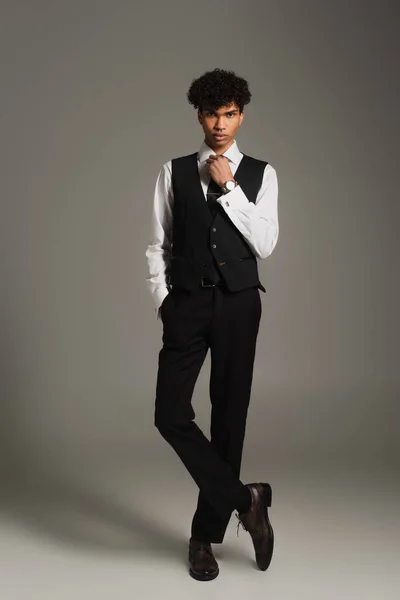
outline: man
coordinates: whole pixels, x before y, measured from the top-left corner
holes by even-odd
[[[240,153],[235,136],[244,119],[244,106],[250,102],[251,95],[246,81],[231,71],[215,69],[193,81],[187,94],[188,101],[197,109],[197,116],[204,133],[204,140],[198,152],[164,163],[157,180],[153,206],[151,240],[146,251],[149,269],[148,286],[154,300],[156,313],[163,323],[163,346],[159,354],[155,407],[155,426],[176,452],[199,487],[197,507],[193,517],[189,545],[189,573],[201,582],[214,579],[220,571],[210,544],[222,542],[232,512],[236,509],[239,522],[251,535],[258,567],[265,571],[270,564],[273,548],[273,532],[268,516],[268,508],[271,504],[271,486],[267,483],[243,484],[239,478],[248,406],[250,399],[256,343],[261,313],[260,290],[266,292],[259,279],[257,261],[271,255],[278,238],[277,190],[276,171],[267,163]],[[210,398],[212,407],[210,441],[193,421],[195,416],[191,402],[194,386],[209,348],[211,353]]]

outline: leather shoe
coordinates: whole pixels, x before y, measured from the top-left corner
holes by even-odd
[[[251,504],[250,508],[247,512],[236,515],[239,520],[238,527],[241,524],[244,529],[250,533],[254,547],[257,566],[264,571],[268,568],[272,558],[274,542],[274,535],[272,527],[268,517],[268,508],[271,504],[272,493],[271,486],[267,483],[252,483],[246,484],[251,494]]]
[[[201,581],[207,581],[215,579],[219,573],[219,569],[218,564],[213,554],[210,543],[200,542],[190,537],[189,544],[189,553],[188,558],[190,567],[189,570],[190,575],[195,579]]]

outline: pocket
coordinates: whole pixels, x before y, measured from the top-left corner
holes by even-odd
[[[165,297],[160,307],[160,314],[163,319],[163,316],[165,311],[165,307],[166,305],[169,301],[171,295],[171,291],[169,291],[169,292]]]
[[[260,314],[261,316],[262,310],[262,303],[260,289],[257,287],[254,288],[256,293],[258,305],[259,305]]]
[[[163,300],[160,306],[160,311],[162,311],[169,296],[170,296],[170,292],[168,292],[168,293]]]

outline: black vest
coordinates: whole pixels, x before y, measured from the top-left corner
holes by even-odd
[[[191,291],[199,287],[202,276],[214,280],[222,278],[230,291],[237,291],[254,286],[266,292],[259,279],[257,261],[255,256],[243,236],[232,222],[221,205],[217,206],[217,214],[213,217],[204,195],[198,170],[197,153],[172,160],[172,183],[174,199],[173,206],[173,231],[171,260],[166,271],[168,284]],[[249,201],[255,203],[262,181],[266,162],[244,155],[234,175]]]

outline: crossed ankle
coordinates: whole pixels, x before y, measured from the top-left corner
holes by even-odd
[[[236,507],[237,512],[240,514],[246,513],[250,508],[251,507],[252,499],[251,493],[248,487],[244,485],[242,489],[241,499],[240,497],[239,503]]]

